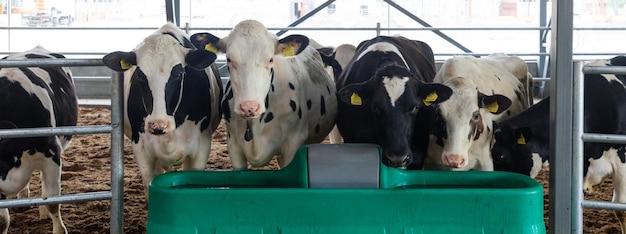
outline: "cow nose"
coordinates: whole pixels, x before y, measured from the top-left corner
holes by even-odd
[[[241,103],[239,107],[243,117],[256,117],[260,115],[260,104],[256,101],[245,101]]]
[[[160,135],[164,134],[168,132],[168,127],[169,125],[167,121],[150,121],[152,122],[148,122],[149,132],[155,135]]]
[[[444,158],[443,162],[444,164],[445,165],[452,168],[461,168],[465,166],[465,160],[463,156],[455,154],[448,154],[450,155],[445,155]]]
[[[411,158],[408,154],[394,155],[389,154],[385,154],[384,161],[385,164],[390,167],[399,168],[406,168],[411,162]]]

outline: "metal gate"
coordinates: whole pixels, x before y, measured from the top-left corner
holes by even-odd
[[[67,203],[75,203],[100,200],[110,200],[111,204],[110,225],[111,233],[123,233],[123,168],[123,96],[123,73],[114,72],[112,76],[111,95],[111,124],[98,126],[53,127],[20,129],[0,130],[0,138],[34,137],[60,135],[75,135],[109,133],[111,134],[111,145],[110,149],[111,161],[111,190],[105,191],[92,192],[45,197],[2,200],[0,202],[0,208],[12,208]],[[103,66],[101,59],[29,59],[25,60],[0,60],[0,68],[9,67],[54,67],[65,66],[69,67],[76,66]]]

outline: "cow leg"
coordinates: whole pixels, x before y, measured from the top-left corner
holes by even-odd
[[[148,185],[156,175],[155,167],[157,162],[156,158],[151,155],[144,153],[136,153],[138,152],[142,152],[138,150],[134,150],[134,157],[139,169],[142,176],[142,180],[144,187],[144,191],[147,200],[148,194]]]
[[[296,152],[300,148],[300,144],[297,142],[302,142],[305,140],[301,139],[294,139],[294,141],[290,141],[285,144],[282,150],[282,155],[277,156],[277,161],[280,168],[281,169],[285,168],[287,166],[292,162]]]
[[[205,170],[210,154],[211,144],[211,138],[207,138],[200,141],[196,154],[191,157],[187,157],[183,165],[183,169],[186,170]],[[210,137],[213,134],[209,134]]]
[[[613,187],[614,185],[613,200],[615,202],[626,203],[626,165],[622,163],[618,159],[616,163],[616,167],[613,172]],[[621,231],[626,234],[626,211],[620,211],[616,210],[614,212],[617,218],[620,223]]]
[[[230,159],[232,164],[233,170],[237,171],[238,170],[246,170],[247,168],[247,159],[246,159],[242,149],[240,147],[232,138],[228,138],[227,146],[229,154]]]
[[[341,143],[342,141],[342,137],[336,125],[335,125],[329,134],[329,140],[331,144]]]
[[[29,185],[30,183],[28,182],[24,188],[17,194],[17,198],[29,198],[30,196],[30,192]]]
[[[46,197],[60,195],[61,191],[61,165],[58,165],[51,160],[48,161],[44,167],[41,173],[42,181],[42,197]],[[60,204],[53,204],[51,205],[45,205],[45,207],[49,213],[49,215],[53,222],[53,234],[62,234],[67,233],[67,229],[62,220],[60,210]]]
[[[2,230],[2,234],[7,234],[10,223],[10,217],[9,213],[8,208],[4,208],[0,209],[0,230]],[[4,194],[3,197],[4,199]]]

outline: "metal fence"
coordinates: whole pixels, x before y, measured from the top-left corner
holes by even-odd
[[[74,203],[101,200],[111,200],[111,233],[123,233],[123,179],[124,175],[123,170],[123,98],[123,73],[115,73],[112,74],[111,97],[111,125],[93,126],[57,127],[27,128],[4,130],[0,130],[0,138],[34,137],[60,135],[72,135],[111,133],[111,145],[110,149],[111,161],[111,190],[107,191],[90,192],[77,194],[70,194],[48,197],[13,199],[0,201],[0,208],[9,208],[68,203]],[[103,66],[101,59],[30,59],[26,60],[0,60],[0,68],[9,67],[54,67],[65,66],[69,67],[74,66]]]
[[[583,208],[596,209],[619,210],[626,211],[626,203],[619,203],[613,202],[584,200],[583,193],[583,160],[585,160],[583,153],[583,142],[609,143],[626,144],[626,135],[587,133],[584,132],[584,74],[607,74],[626,75],[626,66],[614,66],[609,67],[603,66],[584,66],[582,61],[574,61],[574,77],[573,114],[574,112],[572,129],[573,131],[573,143],[574,147],[573,151],[572,170],[572,201]],[[577,218],[576,226],[582,227],[582,209],[573,209],[574,212],[573,217]],[[613,175],[620,173],[614,172]]]

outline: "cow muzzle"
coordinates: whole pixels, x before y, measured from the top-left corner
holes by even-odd
[[[385,154],[384,153],[383,162],[384,164],[390,167],[406,169],[412,161],[412,157],[408,154],[397,155]]]
[[[443,164],[448,167],[453,168],[461,168],[465,167],[467,162],[463,156],[456,154],[451,154],[443,156]]]
[[[259,102],[255,101],[243,101],[239,106],[239,112],[242,117],[247,118],[256,118],[260,116],[261,112],[261,110]]]
[[[156,135],[162,135],[167,133],[170,132],[170,126],[168,121],[162,120],[158,120],[154,121],[150,121],[146,124],[148,124],[148,128],[147,129],[149,133]]]

